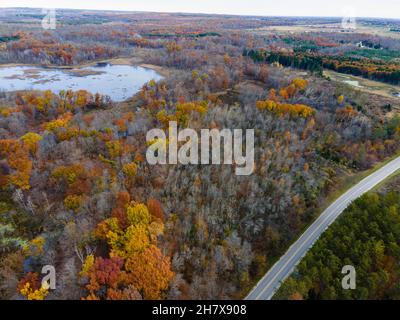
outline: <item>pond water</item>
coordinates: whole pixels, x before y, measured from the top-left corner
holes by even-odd
[[[35,90],[51,90],[57,93],[62,90],[66,90],[70,89],[76,91],[81,89],[86,90],[94,94],[97,93],[110,96],[113,101],[123,101],[129,98],[138,92],[144,84],[153,79],[157,81],[163,77],[153,70],[141,67],[125,65],[97,64],[99,65],[75,69],[52,69],[29,66],[4,67],[0,68],[0,91]]]

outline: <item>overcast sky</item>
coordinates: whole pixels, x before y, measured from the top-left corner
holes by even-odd
[[[105,9],[138,11],[175,12],[210,13],[218,13],[248,15],[277,16],[344,16],[348,12],[354,12],[355,16],[364,17],[373,17],[400,18],[400,0],[333,0],[329,1],[321,0],[198,0],[194,1],[186,0],[117,0],[113,1],[107,0],[94,0],[88,1],[74,0],[0,0],[0,7],[21,7],[58,8],[95,9],[101,10]]]

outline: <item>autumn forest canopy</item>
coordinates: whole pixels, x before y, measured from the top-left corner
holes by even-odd
[[[400,81],[399,22],[394,20],[363,19],[359,30],[343,30],[337,18],[261,18],[233,16],[58,10],[56,30],[44,30],[41,25],[42,14],[36,9],[0,9],[8,14],[0,15],[0,68],[11,65],[26,65],[61,70],[78,70],[82,66],[100,63],[121,64],[151,68],[162,74],[162,80],[146,82],[133,97],[117,103],[101,91],[91,92],[84,89],[0,91],[0,299],[83,299],[87,300],[194,299],[241,299],[328,204],[330,196],[376,165],[398,154],[400,146],[400,101],[395,91],[382,95],[334,80],[325,74],[326,70],[376,81],[381,85],[398,85]],[[321,299],[398,297],[399,259],[399,187],[395,184],[390,191],[366,196],[357,201],[309,254],[280,293],[281,298]],[[250,176],[237,176],[232,165],[150,165],[146,159],[147,142],[145,133],[154,128],[167,129],[170,121],[177,122],[179,129],[255,129],[255,166]],[[362,264],[362,288],[352,295],[343,295],[334,284],[338,266],[350,251],[354,252],[353,262]],[[53,265],[57,272],[57,287],[54,291],[41,285],[43,265]],[[367,28],[383,28],[382,33],[367,33]],[[309,25],[320,26],[310,31],[298,30]],[[357,233],[345,233],[345,228],[356,229]],[[332,263],[324,266],[322,255]]]

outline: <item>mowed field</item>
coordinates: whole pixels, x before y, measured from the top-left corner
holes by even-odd
[[[396,32],[390,31],[390,28],[386,26],[378,26],[372,25],[362,22],[356,22],[356,29],[344,29],[341,23],[312,24],[296,25],[291,25],[269,26],[249,30],[253,33],[260,35],[267,35],[279,33],[300,34],[308,33],[313,32],[322,32],[331,33],[333,32],[361,34],[368,34],[377,36],[390,37],[394,39],[400,39],[400,32]]]
[[[330,70],[324,70],[324,75],[332,80],[348,84],[359,91],[376,94],[382,96],[390,98],[396,97],[396,95],[400,93],[400,86],[375,81],[356,76],[340,73]]]

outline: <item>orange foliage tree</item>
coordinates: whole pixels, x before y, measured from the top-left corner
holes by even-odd
[[[37,273],[31,272],[27,274],[26,273],[25,277],[20,280],[17,289],[21,294],[23,296],[29,300],[44,300],[44,299],[48,294],[48,288],[42,286],[39,280],[39,276]]]
[[[114,216],[100,223],[95,231],[96,237],[106,241],[110,249],[109,253],[110,259],[88,257],[82,268],[81,275],[88,278],[88,283],[86,287],[88,294],[87,299],[106,299],[134,297],[139,297],[135,292],[137,291],[144,299],[160,299],[163,293],[167,288],[174,275],[171,269],[169,257],[164,256],[157,246],[157,237],[163,233],[163,224],[161,220],[151,214],[146,205],[139,203],[130,203],[121,213],[121,207],[114,211]],[[118,197],[118,201],[121,206],[130,198],[121,192]],[[106,267],[112,277],[107,274],[102,275],[102,271]],[[105,295],[101,289],[104,285],[107,290]],[[123,220],[120,214],[124,215]]]
[[[7,159],[8,164],[12,171],[11,173],[7,175],[5,181],[6,185],[3,185],[4,188],[7,185],[12,185],[18,188],[25,190],[30,189],[30,177],[32,170],[32,162],[29,157],[29,150],[25,144],[19,140],[0,140],[0,156]]]

